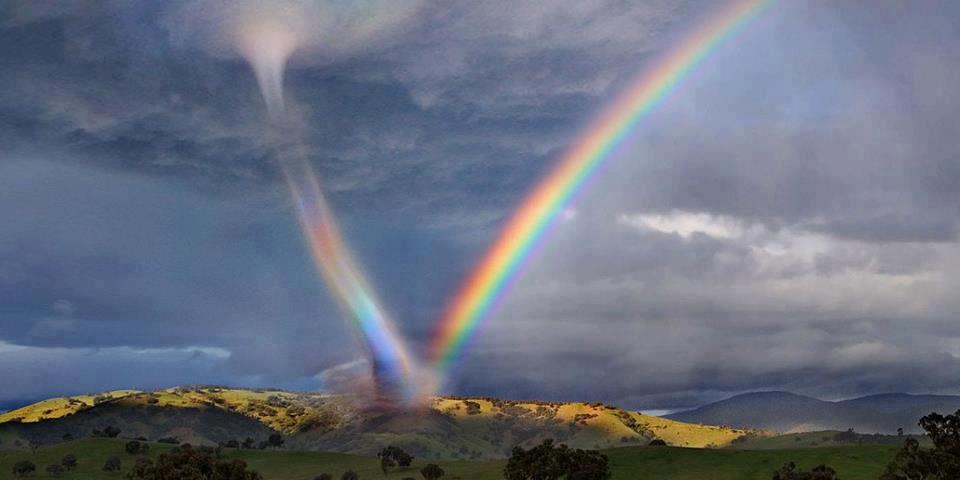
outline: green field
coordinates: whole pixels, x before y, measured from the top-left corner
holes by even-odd
[[[833,447],[772,450],[698,449],[667,447],[629,447],[607,450],[613,469],[613,479],[700,480],[768,480],[775,469],[790,460],[807,469],[823,462],[833,466],[844,480],[875,480],[899,447],[889,445],[862,445]],[[312,452],[227,450],[227,458],[242,458],[254,469],[262,473],[267,480],[309,480],[323,472],[333,473],[337,479],[344,470],[351,469],[359,473],[361,479],[378,479],[385,478],[379,469],[377,459],[344,454]],[[108,456],[117,455],[123,460],[125,469],[133,464],[136,457],[123,453],[124,440],[102,439],[86,439],[41,448],[34,454],[28,451],[0,451],[0,478],[10,478],[14,462],[25,459],[37,464],[38,472],[32,478],[50,478],[44,470],[46,465],[57,462],[67,453],[73,453],[79,458],[80,466],[76,472],[59,477],[92,480],[121,479],[123,475],[103,473],[100,469]],[[448,474],[444,479],[500,480],[504,460],[485,461],[438,461]],[[393,471],[387,478],[399,480],[405,477],[420,478],[418,471],[424,462],[416,461],[412,468]],[[172,447],[161,444],[151,444],[151,455],[156,455]]]

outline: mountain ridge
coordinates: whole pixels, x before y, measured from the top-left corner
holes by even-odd
[[[766,391],[740,394],[693,409],[669,414],[667,418],[685,422],[723,425],[742,428],[748,425],[753,428],[786,433],[823,430],[846,430],[851,428],[862,433],[895,434],[902,428],[905,433],[921,433],[917,422],[920,417],[935,411],[942,413],[952,413],[960,408],[960,396],[896,393],[885,393],[834,401],[828,401],[784,391]]]

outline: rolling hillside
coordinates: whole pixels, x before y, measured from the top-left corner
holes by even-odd
[[[121,428],[121,437],[156,439],[173,437],[196,444],[213,444],[250,437],[257,443],[276,431],[285,435],[287,445],[294,449],[331,451],[371,455],[387,444],[398,445],[420,457],[476,459],[505,457],[515,445],[531,446],[548,437],[578,448],[608,448],[632,445],[646,445],[656,437],[671,445],[691,447],[725,446],[745,434],[763,435],[758,431],[689,424],[628,411],[598,403],[565,403],[472,398],[437,397],[421,410],[402,413],[364,410],[351,396],[272,391],[259,391],[209,387],[180,387],[150,392],[126,391],[100,395],[51,399],[9,412],[0,417],[0,449],[22,447],[32,440],[51,445],[67,438],[85,438],[111,425]]]
[[[748,426],[776,432],[800,432],[824,430],[845,430],[851,428],[862,433],[895,434],[900,427],[907,433],[921,433],[917,423],[919,418],[932,412],[951,413],[960,409],[960,396],[892,394],[875,395],[842,401],[831,402],[785,392],[760,392],[739,395],[692,410],[668,415],[671,419],[685,422],[742,427]]]

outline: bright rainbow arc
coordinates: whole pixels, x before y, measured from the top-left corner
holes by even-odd
[[[325,199],[316,176],[306,160],[287,160],[283,166],[283,171],[293,198],[299,222],[315,262],[339,304],[349,315],[360,334],[371,356],[376,380],[387,384],[378,384],[377,388],[389,388],[391,392],[380,392],[389,395],[399,394],[409,401],[415,393],[412,361],[392,321],[380,304],[356,263],[341,235],[332,212]]]
[[[714,15],[640,76],[627,91],[617,98],[580,137],[559,163],[525,200],[499,234],[494,244],[463,285],[441,319],[430,350],[435,367],[442,373],[447,371],[453,361],[503,292],[506,285],[541,238],[552,221],[591,175],[627,136],[637,123],[655,109],[690,73],[712,51],[774,0],[736,0]]]

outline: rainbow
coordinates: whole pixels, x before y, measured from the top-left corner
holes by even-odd
[[[392,321],[378,301],[344,241],[331,210],[325,199],[316,176],[305,159],[295,160],[287,159],[282,166],[295,206],[299,222],[315,263],[340,306],[353,321],[352,325],[361,338],[370,354],[377,388],[385,400],[410,400],[415,392],[412,360]]]
[[[542,238],[548,226],[582,185],[625,139],[638,122],[648,115],[719,45],[732,36],[774,0],[736,0],[712,16],[638,77],[581,135],[555,167],[527,197],[500,232],[495,242],[464,283],[440,320],[431,345],[430,354],[436,368],[442,373],[446,371],[503,292],[508,281],[515,275],[523,261]]]

